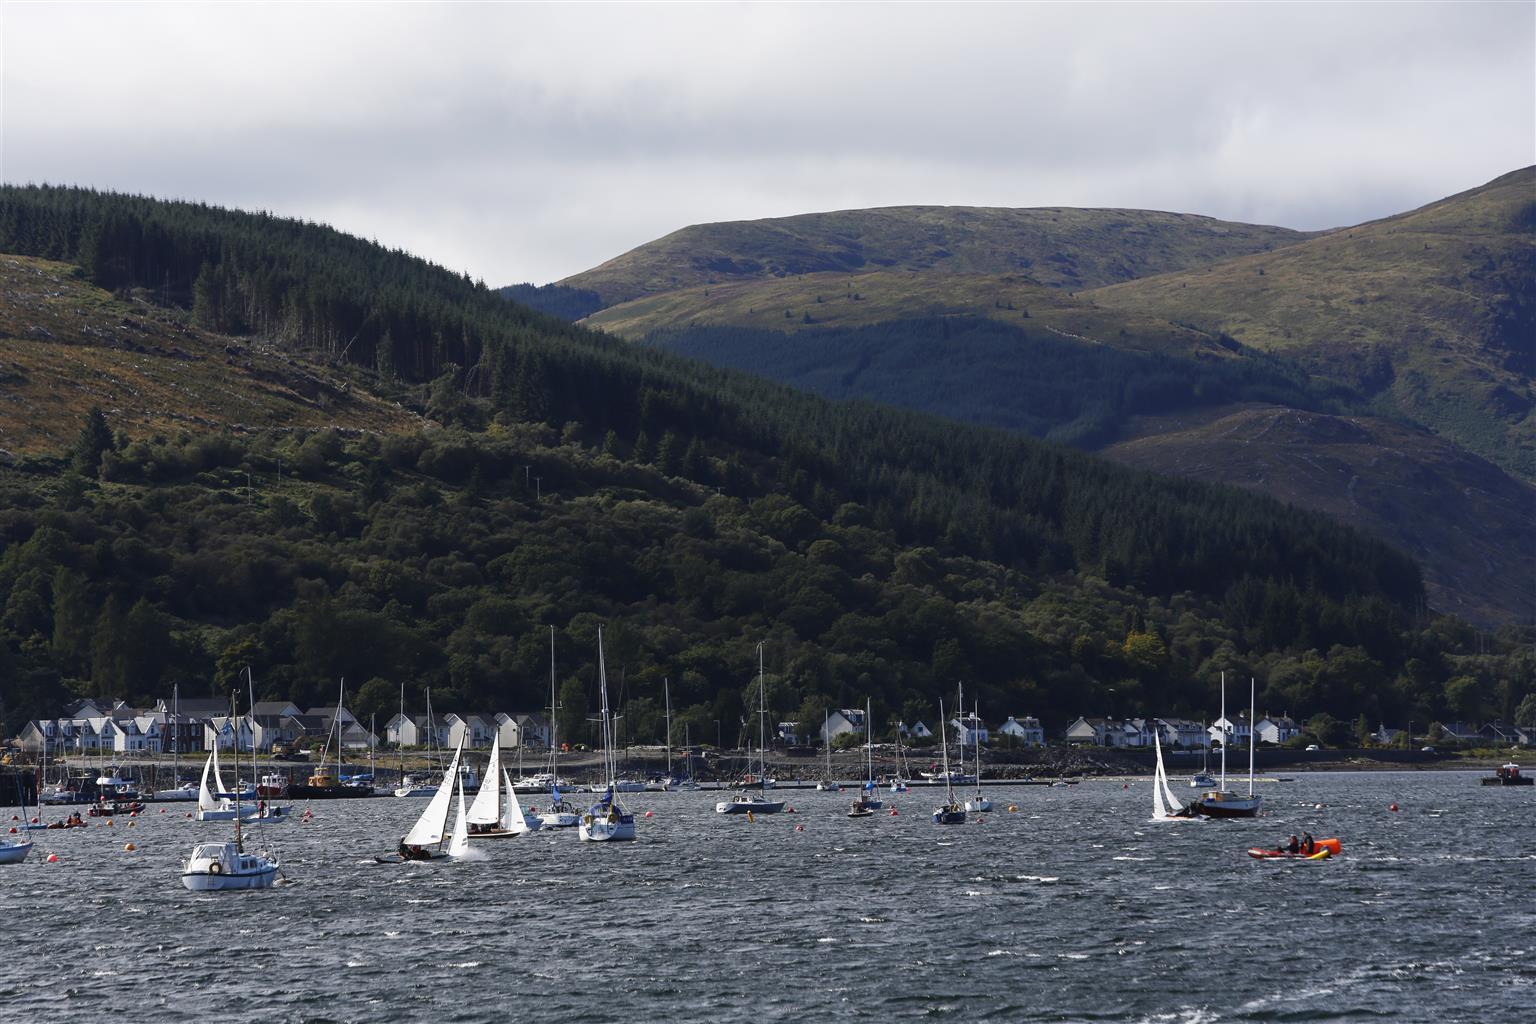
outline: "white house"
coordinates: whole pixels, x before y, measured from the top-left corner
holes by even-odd
[[[961,747],[974,746],[978,744],[985,744],[989,742],[989,733],[983,721],[973,714],[953,717],[948,724],[956,731],[957,741]]]
[[[453,712],[442,717],[447,729],[447,747],[457,748],[461,741],[466,749],[477,749],[489,747],[497,731],[494,721],[494,716],[474,714],[459,715]]]
[[[863,710],[844,709],[830,712],[818,733],[822,744],[834,742],[839,735],[862,733]]]
[[[1387,727],[1382,723],[1375,732],[1371,734],[1371,738],[1378,746],[1391,746],[1396,743],[1403,734],[1403,730]]]
[[[160,753],[162,749],[162,733],[158,718],[152,714],[139,716],[121,721],[114,720],[113,750],[117,752],[130,753]]]
[[[1044,747],[1045,743],[1044,731],[1038,719],[1032,716],[1026,716],[1020,719],[1010,715],[998,729],[999,734],[1008,738],[1010,743],[1026,746]]]
[[[215,743],[220,751],[232,750],[238,742],[239,751],[253,751],[255,739],[250,719],[244,715],[234,719],[227,715],[211,717],[204,722],[204,749],[213,749]]]
[[[1246,746],[1249,742],[1251,730],[1246,713],[1240,713],[1234,718],[1229,716],[1217,719],[1207,731],[1213,743],[1220,744],[1229,738],[1232,746]]]
[[[775,729],[775,735],[780,743],[789,746],[796,746],[801,742],[798,733],[798,722],[777,722]]]
[[[1282,744],[1299,735],[1301,731],[1299,726],[1291,719],[1285,716],[1266,716],[1255,725],[1258,742],[1276,745]]]
[[[1167,748],[1201,749],[1208,744],[1209,738],[1205,726],[1201,723],[1179,718],[1160,718],[1153,720],[1160,743]]]
[[[904,731],[912,737],[920,739],[925,739],[932,738],[933,734],[929,728],[925,723],[919,720],[908,727],[904,727]]]

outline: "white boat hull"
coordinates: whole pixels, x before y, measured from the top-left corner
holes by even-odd
[[[7,843],[0,845],[0,865],[22,863],[33,847],[32,843]]]
[[[636,828],[632,817],[626,821],[622,819],[616,822],[608,818],[587,815],[583,817],[578,826],[579,840],[586,842],[630,841],[636,840]]]
[[[992,802],[986,798],[976,798],[966,801],[966,811],[978,813],[989,812],[992,810]]]
[[[537,817],[543,828],[566,828],[579,826],[580,816],[572,812],[541,813]]]
[[[217,891],[270,888],[274,883],[278,867],[274,866],[259,872],[224,875],[212,875],[205,873],[183,873],[182,880],[184,887],[192,891]]]

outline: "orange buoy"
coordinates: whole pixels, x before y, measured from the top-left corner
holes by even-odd
[[[1017,813],[1017,806],[1013,804],[1009,804],[1008,809],[1009,813]]]
[[[47,863],[55,863],[59,860],[57,854],[50,854],[47,858]]]
[[[795,825],[795,831],[800,832],[806,831],[803,825]]]
[[[654,812],[649,810],[643,815],[647,818],[651,818],[654,816]]]
[[[898,816],[898,812],[894,807],[890,811],[890,816],[894,817]]]
[[[125,844],[123,848],[125,852],[131,852],[136,850],[136,845],[130,842]]]
[[[112,818],[108,818],[105,823],[109,827],[113,826],[114,823]]]

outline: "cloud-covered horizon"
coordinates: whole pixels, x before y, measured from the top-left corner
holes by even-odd
[[[50,182],[189,199],[322,221],[497,284],[561,279],[688,224],[890,205],[1085,206],[1162,209],[1307,230],[1350,224],[1414,208],[1536,161],[1536,8],[1529,4],[1293,5],[271,5],[79,5],[6,2],[0,11],[4,66],[0,177],[9,183]]]

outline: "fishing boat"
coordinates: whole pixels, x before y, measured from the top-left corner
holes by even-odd
[[[980,787],[981,768],[980,753],[980,732],[979,701],[973,703],[973,716],[972,721],[975,727],[972,733],[972,738],[975,742],[976,763],[975,794],[972,798],[966,801],[966,811],[977,813],[991,812],[993,808],[992,802],[982,794]]]
[[[1198,813],[1209,817],[1222,818],[1242,818],[1257,817],[1260,812],[1262,798],[1254,794],[1254,753],[1253,710],[1256,706],[1254,684],[1251,678],[1250,739],[1250,764],[1247,795],[1242,796],[1227,789],[1226,770],[1226,757],[1230,736],[1229,732],[1224,731],[1220,763],[1220,789],[1203,793],[1196,805]],[[1226,723],[1224,676],[1222,672],[1221,720]]]
[[[614,721],[609,706],[601,626],[598,631],[598,669],[600,700],[600,729],[602,737],[603,760],[608,787],[602,798],[589,807],[578,824],[578,838],[584,842],[632,841],[637,838],[634,815],[623,808],[616,799],[617,769],[615,756]]]
[[[1195,817],[1197,813],[1195,803],[1184,804],[1176,799],[1169,785],[1168,778],[1162,757],[1158,732],[1154,729],[1153,733],[1156,758],[1154,776],[1152,787],[1154,820],[1186,819]]]
[[[276,857],[265,853],[254,854],[245,852],[243,837],[241,811],[238,792],[234,798],[233,814],[234,838],[230,843],[197,843],[183,867],[181,881],[186,889],[196,892],[258,889],[269,888],[273,885],[280,866]],[[239,778],[238,747],[237,741],[234,749],[236,778]],[[211,757],[204,770],[203,789],[207,789],[207,777],[211,763]],[[234,699],[232,694],[231,709],[233,714]]]
[[[490,756],[485,773],[485,779],[468,811],[468,834],[475,838],[503,838],[521,835],[538,829],[541,825],[539,819],[527,816],[518,802],[509,777],[500,764],[499,732],[494,735]]]
[[[947,754],[947,727],[944,716],[942,699],[939,704],[941,729],[940,733],[943,764],[943,773],[947,794],[946,802],[935,809],[932,815],[933,823],[942,825],[964,824],[966,820],[966,810],[955,798],[953,786],[953,778],[950,772]]]
[[[1519,766],[1514,763],[1508,763],[1496,769],[1495,774],[1481,779],[1480,784],[1484,786],[1527,786],[1536,784],[1536,777],[1523,775]]]
[[[319,762],[316,768],[303,784],[291,782],[288,787],[289,800],[312,799],[340,799],[370,797],[374,794],[372,788],[348,785],[340,777],[342,715],[345,685],[343,679],[336,713],[333,717],[332,728],[328,731]],[[326,765],[333,734],[336,740],[337,765],[334,769]]]
[[[763,662],[764,644],[760,643],[756,646],[759,657],[759,685],[760,697],[759,720],[760,728],[758,785],[763,790],[762,794],[751,793],[744,788],[728,800],[716,802],[715,809],[718,814],[770,814],[782,811],[786,801],[776,801],[768,799],[765,794],[772,782],[767,778],[765,754],[766,744],[766,697]]]
[[[444,850],[444,842],[455,843],[454,835],[461,827],[467,838],[468,827],[463,806],[462,788],[458,769],[462,755],[463,737],[427,806],[408,832],[402,837],[395,853],[374,857],[379,863],[399,863],[440,859],[453,854],[453,849]],[[460,815],[457,829],[450,833],[447,828],[448,818],[452,810],[455,794],[458,794]]]

